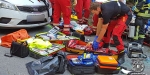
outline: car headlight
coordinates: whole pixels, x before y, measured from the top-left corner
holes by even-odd
[[[10,9],[13,10],[17,10],[17,7],[14,5],[10,3],[4,1],[0,1],[0,8]]]

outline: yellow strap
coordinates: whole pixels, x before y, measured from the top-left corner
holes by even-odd
[[[136,1],[135,4],[136,6],[138,3],[138,1]]]
[[[44,32],[36,34],[36,36],[42,35],[43,34],[47,34],[49,32]]]
[[[142,13],[138,13],[137,15],[142,17],[146,17],[149,18],[150,16],[150,14]]]
[[[84,53],[84,60],[86,57],[86,53]]]
[[[135,12],[139,12],[139,11],[135,6],[135,11],[134,9]]]
[[[132,39],[138,40],[138,36],[139,30],[139,26],[137,26],[136,34],[134,38]]]
[[[147,10],[146,9],[145,14],[148,14],[149,10]]]
[[[122,69],[119,67],[117,67],[117,70]]]
[[[139,35],[139,38],[145,38],[145,35]]]

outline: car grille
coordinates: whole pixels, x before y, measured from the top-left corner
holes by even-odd
[[[48,7],[44,6],[35,6],[37,7],[33,6],[35,7],[23,6],[17,6],[20,11],[29,12],[41,12],[46,11],[46,8]]]
[[[39,21],[31,22],[27,22],[27,20],[23,20],[18,23],[17,25],[25,25],[36,24],[48,22],[46,18],[44,21]]]

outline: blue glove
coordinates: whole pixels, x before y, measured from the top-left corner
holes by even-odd
[[[148,21],[148,26],[150,26],[150,18]]]
[[[98,37],[99,36],[95,36],[94,41],[96,41]]]
[[[99,41],[98,43],[95,39],[95,41],[93,41],[93,45],[92,46],[94,50],[97,50],[99,47]]]

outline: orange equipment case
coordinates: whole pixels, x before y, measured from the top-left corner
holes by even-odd
[[[118,66],[118,62],[116,60],[113,56],[110,56],[98,55],[97,59],[96,72],[102,74],[115,74],[119,73],[119,68],[121,67]]]

